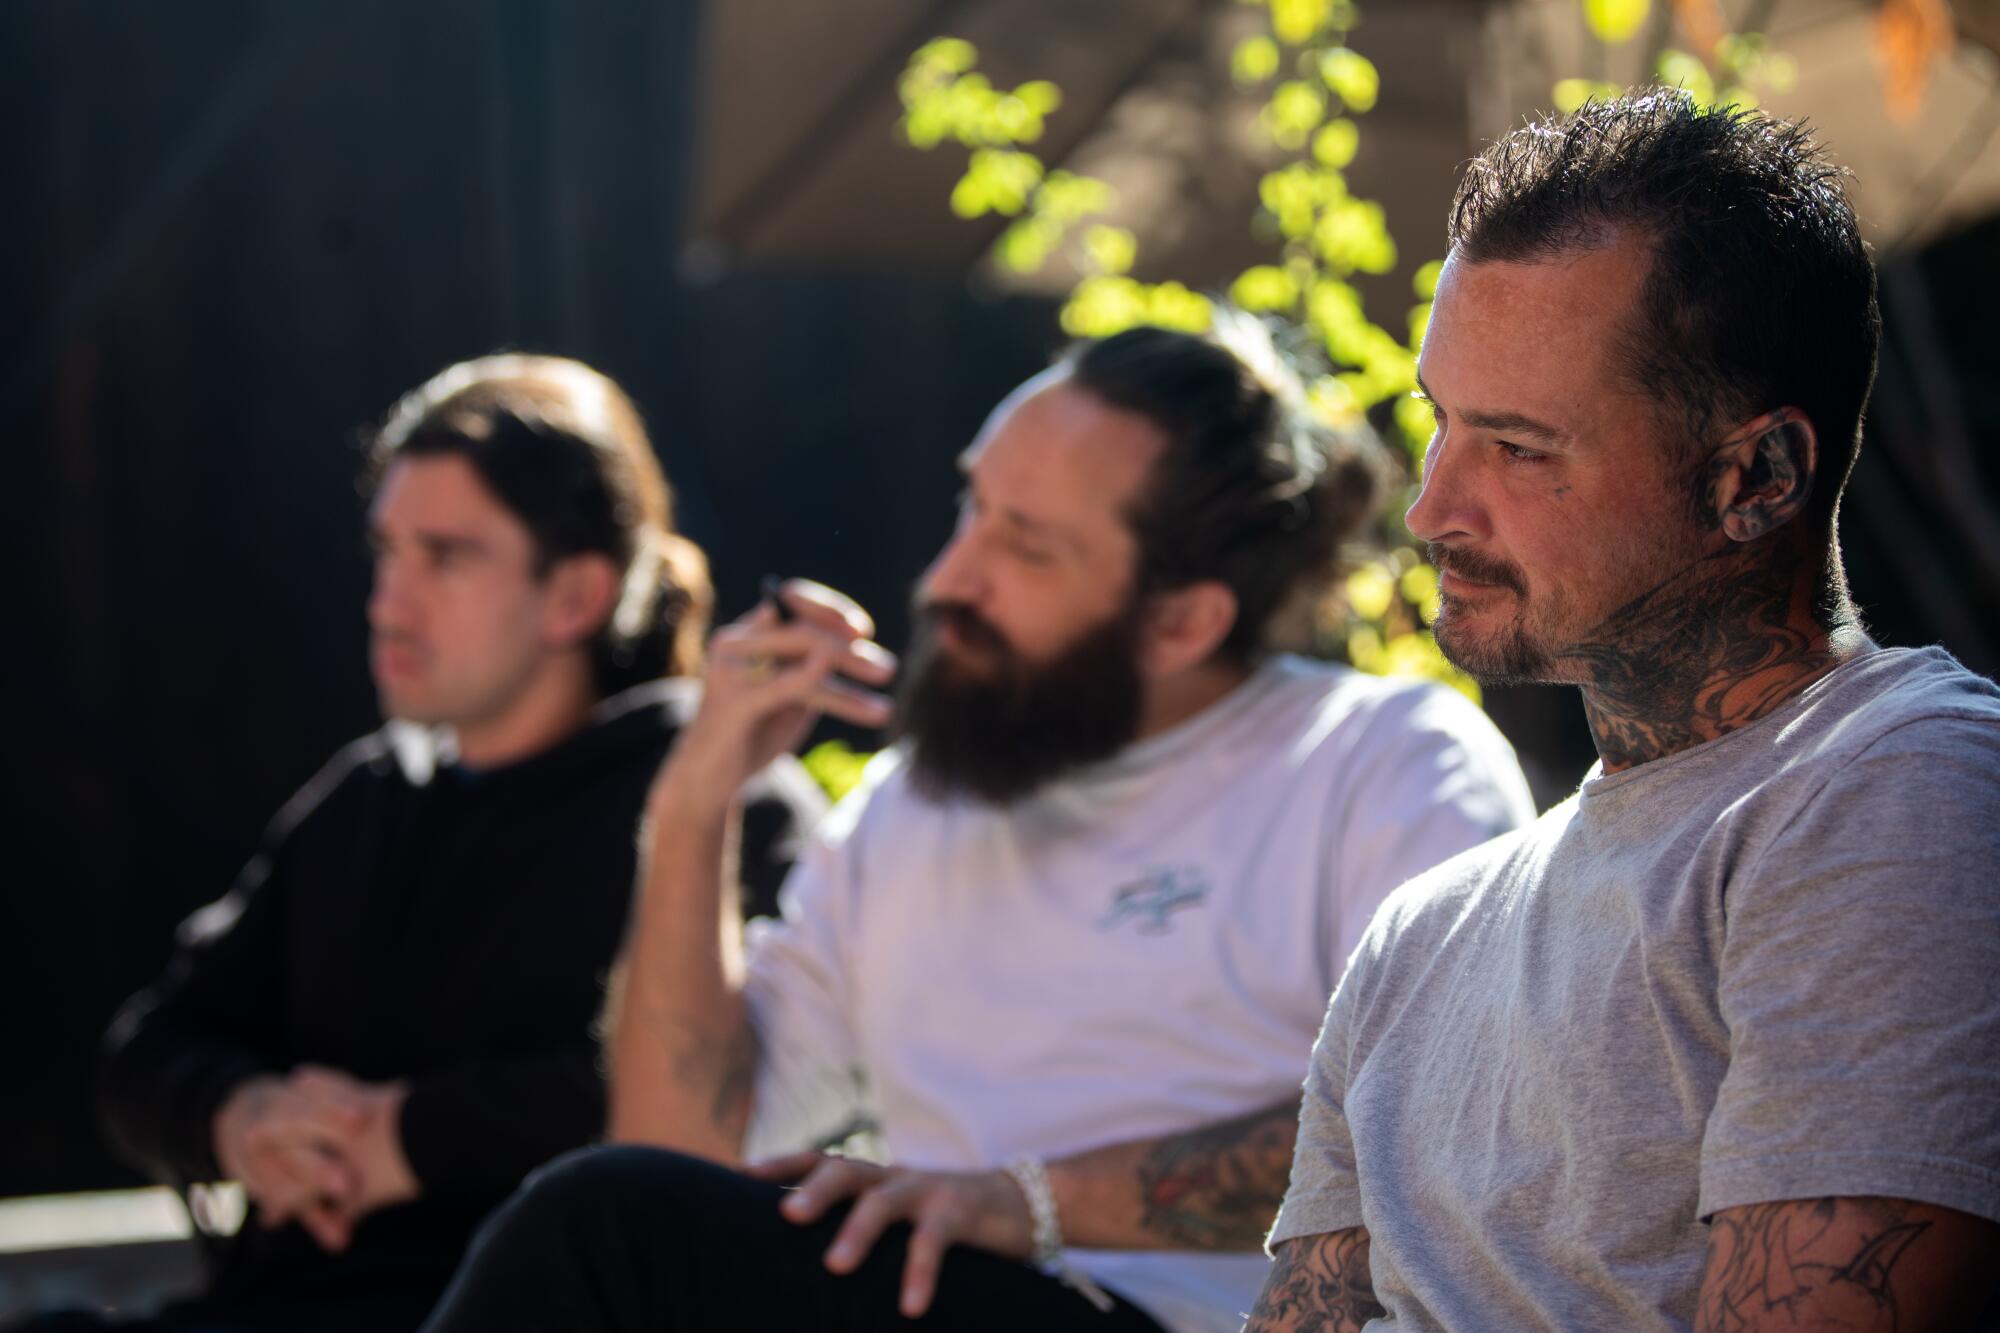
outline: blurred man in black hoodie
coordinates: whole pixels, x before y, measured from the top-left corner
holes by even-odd
[[[430,1309],[480,1217],[538,1163],[601,1133],[605,1102],[590,1028],[632,893],[635,827],[645,793],[689,704],[683,681],[696,668],[712,596],[701,552],[671,529],[670,497],[633,404],[613,382],[579,363],[550,357],[495,356],[450,367],[396,404],[377,439],[373,456],[371,666],[389,725],[347,747],[283,809],[232,893],[189,919],[166,977],[127,1004],[107,1036],[101,1103],[114,1142],[152,1174],[180,1186],[227,1177],[243,1182],[253,1216],[220,1250],[208,1292],[161,1317],[163,1328],[409,1329]],[[811,782],[794,766],[765,772],[745,818],[744,878],[753,907],[776,892],[792,831],[819,812]]]

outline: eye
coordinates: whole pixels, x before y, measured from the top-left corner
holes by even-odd
[[[1054,558],[1051,552],[1023,542],[1015,541],[1010,548],[1014,555],[1025,564],[1035,567],[1046,567],[1053,563]]]
[[[1497,447],[1508,461],[1519,464],[1539,463],[1546,460],[1547,455],[1523,447],[1508,441],[1497,441]]]

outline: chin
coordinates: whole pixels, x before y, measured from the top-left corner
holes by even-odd
[[[1482,633],[1456,618],[1441,615],[1434,628],[1435,641],[1446,661],[1485,685],[1553,683],[1553,659],[1544,646],[1530,638],[1523,627],[1516,622],[1499,630]]]

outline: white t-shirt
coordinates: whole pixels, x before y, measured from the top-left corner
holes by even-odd
[[[752,932],[747,997],[763,1051],[749,1144],[753,1156],[809,1145],[866,1115],[898,1163],[926,1169],[989,1170],[1025,1153],[1052,1160],[1110,1144],[1181,1132],[1269,1107],[1297,1094],[1330,992],[1377,904],[1405,878],[1534,816],[1512,749],[1479,709],[1444,687],[1383,679],[1295,658],[1276,658],[1197,717],[1006,807],[917,796],[894,750],[874,760],[863,787],[836,809],[784,887],[784,919]],[[1233,1329],[1258,1294],[1269,1263],[1262,1254],[1076,1250],[1069,1260],[1176,1330]]]

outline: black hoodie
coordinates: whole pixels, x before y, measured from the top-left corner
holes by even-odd
[[[297,1224],[267,1232],[253,1221],[223,1247],[209,1308],[282,1311],[285,1327],[307,1327],[305,1311],[383,1296],[420,1314],[449,1278],[479,1218],[539,1163],[601,1135],[606,1104],[592,1031],[634,888],[636,824],[650,783],[693,696],[682,682],[661,682],[607,700],[584,729],[536,756],[490,771],[431,765],[388,728],[348,745],[278,815],[231,893],[188,919],[164,979],[127,1003],[107,1034],[99,1105],[114,1144],[154,1176],[178,1185],[219,1178],[210,1125],[226,1096],[243,1079],[312,1062],[370,1081],[408,1080],[400,1135],[423,1196],[364,1218],[344,1254],[324,1253]],[[746,807],[743,861],[747,906],[768,909],[798,838],[824,807],[809,779],[789,760],[758,778]]]

